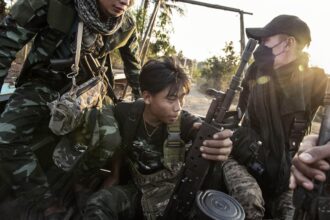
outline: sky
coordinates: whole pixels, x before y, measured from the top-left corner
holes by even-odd
[[[173,14],[173,22],[174,32],[171,36],[171,41],[178,51],[182,50],[184,55],[189,58],[202,61],[214,55],[220,55],[221,51],[224,47],[226,42],[233,41],[236,53],[240,53],[240,17],[238,13],[194,5],[180,2],[174,3],[183,7],[185,13],[184,17],[177,14]],[[312,40],[310,47],[306,50],[310,55],[311,59],[310,63],[314,66],[318,66],[325,69],[327,73],[330,73],[330,54],[329,30],[330,15],[327,0],[232,0],[198,0],[200,1],[239,9],[244,11],[253,13],[253,15],[244,15],[244,19],[245,27],[262,27],[279,14],[289,14],[298,16],[308,24],[311,30]]]
[[[240,49],[240,18],[238,13],[189,4],[180,2],[174,3],[182,7],[185,12],[184,17],[174,13],[172,18],[173,22],[174,33],[171,34],[170,41],[176,47],[177,51],[182,51],[185,56],[191,59],[195,59],[198,61],[202,61],[215,55],[220,55],[224,47],[226,42],[234,41],[235,50],[239,55]],[[312,40],[310,47],[306,49],[310,56],[310,61],[311,65],[318,66],[325,69],[327,73],[330,73],[330,44],[329,40],[330,36],[328,22],[330,22],[329,3],[325,0],[194,0],[208,3],[235,8],[248,12],[253,13],[253,15],[244,15],[244,21],[245,27],[262,27],[279,14],[289,14],[298,16],[308,24],[311,30]],[[140,4],[141,0],[136,0],[136,7]]]

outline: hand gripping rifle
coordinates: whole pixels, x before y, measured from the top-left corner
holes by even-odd
[[[201,194],[199,191],[201,188],[208,173],[211,173],[213,166],[211,162],[202,158],[201,153],[199,149],[205,139],[212,139],[213,134],[217,133],[223,129],[222,123],[225,117],[225,113],[228,111],[237,90],[240,88],[241,76],[257,44],[257,40],[250,39],[247,44],[241,58],[241,62],[230,84],[230,86],[226,93],[219,92],[216,98],[212,102],[207,113],[205,120],[201,126],[193,143],[186,157],[186,161],[181,174],[181,179],[177,182],[176,186],[163,215],[161,219],[167,220],[169,219],[173,220],[178,219],[187,219],[196,197],[197,193],[203,197],[209,195]],[[241,208],[242,211],[239,215],[243,216],[237,219],[244,219],[244,213]],[[230,213],[236,215],[238,215],[237,210],[236,213]],[[233,220],[238,218],[229,218]],[[223,218],[215,218],[219,220]]]
[[[326,176],[326,180],[323,184],[314,180],[314,190],[309,191],[299,186],[294,192],[293,199],[293,203],[296,207],[293,219],[296,220],[330,220],[330,182],[329,178],[330,176],[330,172],[327,170]],[[319,138],[317,142],[317,147],[326,144],[330,139],[330,78],[328,78],[327,83],[327,87],[324,98],[324,107],[321,125],[319,134]]]

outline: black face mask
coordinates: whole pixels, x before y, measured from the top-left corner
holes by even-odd
[[[283,53],[284,51],[284,50],[281,52],[275,55],[273,54],[272,49],[281,44],[284,41],[282,41],[272,47],[268,47],[264,45],[259,45],[258,47],[253,54],[255,62],[259,69],[265,74],[270,74],[273,70],[273,68],[275,57]]]
[[[275,56],[272,52],[272,48],[268,47],[264,45],[259,45],[258,47],[253,54],[255,62],[258,67],[262,72],[266,74],[272,72],[273,70],[273,63],[274,65]]]

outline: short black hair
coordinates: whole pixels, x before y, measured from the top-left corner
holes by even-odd
[[[183,69],[179,64],[179,60],[174,57],[165,57],[165,58],[149,60],[142,68],[139,79],[140,83],[141,91],[147,91],[151,94],[154,95],[160,92],[169,86],[170,88],[168,96],[172,95],[176,95],[180,89],[180,88],[184,88],[188,94],[190,90],[190,82],[189,78]]]

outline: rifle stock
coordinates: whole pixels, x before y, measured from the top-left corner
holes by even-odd
[[[197,193],[201,188],[207,175],[213,168],[211,162],[202,158],[199,148],[205,139],[212,139],[213,134],[217,133],[223,129],[222,123],[225,117],[225,113],[228,111],[236,92],[239,88],[242,74],[257,44],[257,40],[250,39],[247,44],[243,53],[239,67],[234,76],[226,93],[219,92],[216,98],[212,102],[207,113],[205,120],[202,124],[192,145],[186,157],[186,162],[181,174],[181,178],[176,185],[173,193],[162,217],[162,219],[183,219],[187,218],[192,207]]]
[[[330,219],[330,186],[329,188],[330,181],[329,179],[330,175],[329,170],[326,175],[327,178],[325,183],[314,181],[314,188],[311,192],[299,186],[294,192],[293,198],[293,202],[296,208],[293,219],[296,220],[326,220]],[[330,139],[330,78],[328,78],[327,87],[324,98],[324,108],[323,112],[321,125],[319,133],[319,138],[317,142],[317,147],[326,144]]]

